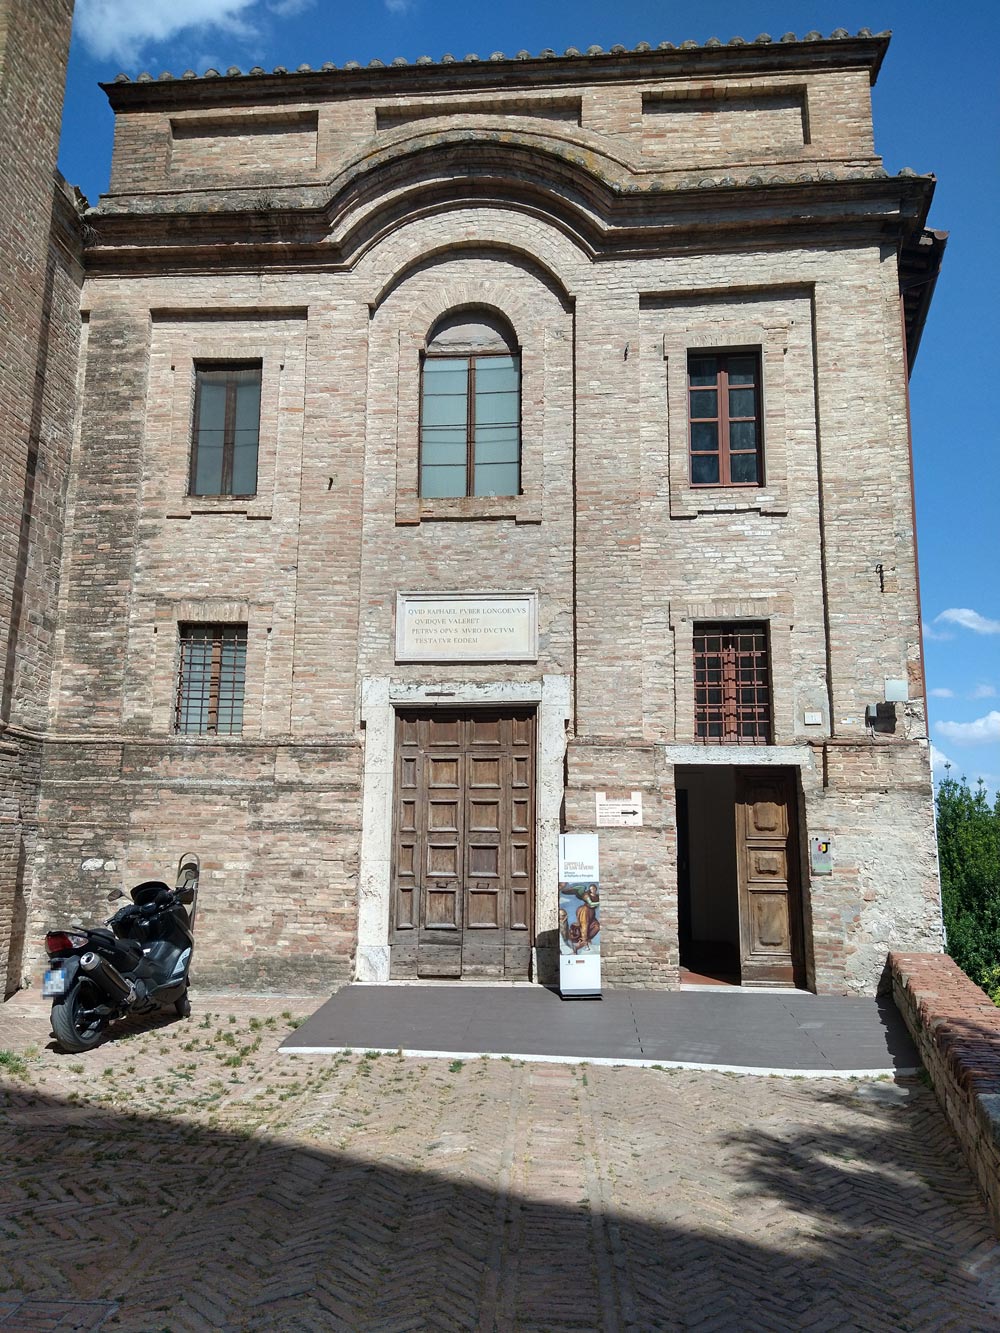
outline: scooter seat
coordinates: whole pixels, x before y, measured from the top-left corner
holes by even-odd
[[[116,937],[111,930],[103,928],[91,928],[89,934],[102,949],[106,949],[120,959],[128,960],[133,964],[138,962],[143,956],[142,946],[137,942]]]

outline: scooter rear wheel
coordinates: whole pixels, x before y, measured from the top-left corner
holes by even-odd
[[[66,1052],[77,1053],[92,1049],[100,1042],[107,1020],[89,1016],[87,1011],[100,1002],[100,995],[91,981],[80,979],[73,985],[68,993],[53,1005],[51,1015],[52,1028],[58,1043]]]
[[[186,989],[184,993],[175,1003],[175,1009],[179,1018],[184,1019],[190,1017],[191,1011],[191,1005],[189,995]]]

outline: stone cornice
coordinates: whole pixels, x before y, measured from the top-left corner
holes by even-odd
[[[844,241],[864,237],[900,242],[923,228],[934,187],[933,178],[908,176],[854,180],[774,181],[750,185],[706,185],[685,190],[615,189],[600,181],[571,200],[558,185],[518,173],[482,175],[472,171],[443,179],[421,179],[382,197],[377,190],[361,200],[353,189],[333,191],[328,187],[271,191],[267,206],[237,199],[228,209],[91,214],[93,234],[85,256],[89,272],[130,271],[182,265],[217,269],[252,266],[327,268],[351,267],[364,252],[403,221],[466,206],[510,209],[547,219],[594,259],[627,257],[687,247],[742,246],[810,237]]]

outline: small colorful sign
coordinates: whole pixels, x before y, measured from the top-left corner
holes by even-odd
[[[810,838],[810,866],[812,875],[832,875],[832,840],[830,835],[824,834]]]

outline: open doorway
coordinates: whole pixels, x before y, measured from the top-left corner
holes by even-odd
[[[678,848],[678,919],[682,984],[798,986],[803,984],[801,906],[794,769],[707,765],[676,769]]]

